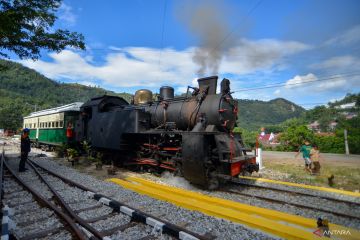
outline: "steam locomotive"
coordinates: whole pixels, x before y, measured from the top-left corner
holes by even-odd
[[[227,78],[221,81],[220,93],[216,93],[218,76],[198,79],[199,87],[188,87],[186,96],[174,98],[174,88],[166,86],[161,87],[159,96],[154,100],[152,92],[146,89],[138,90],[135,94],[131,105],[124,98],[113,96],[104,96],[93,98],[85,103],[75,103],[57,108],[34,113],[24,119],[24,127],[32,128],[30,138],[38,145],[54,145],[66,142],[65,132],[67,124],[74,124],[76,142],[87,141],[96,152],[104,153],[104,159],[110,160],[115,164],[132,168],[156,171],[170,170],[183,177],[192,183],[210,189],[217,188],[221,179],[225,177],[232,177],[259,170],[254,155],[248,155],[240,136],[233,133],[233,129],[236,124],[238,109],[237,101],[232,98],[230,90],[230,82]]]
[[[194,184],[211,189],[217,188],[219,184],[219,176],[236,176],[245,172],[259,171],[254,155],[247,155],[240,136],[234,136],[232,130],[236,123],[238,108],[237,101],[232,98],[230,91],[230,82],[227,78],[222,80],[220,93],[216,94],[218,76],[204,78],[198,79],[199,87],[188,87],[186,97],[174,97],[174,88],[166,86],[160,88],[160,94],[157,100],[153,100],[152,92],[144,89],[136,92],[132,103],[130,104],[120,97],[110,96],[105,96],[94,98],[82,105],[80,111],[77,136],[90,142],[92,147],[113,157],[115,162],[124,166],[149,167],[158,170],[172,170]]]

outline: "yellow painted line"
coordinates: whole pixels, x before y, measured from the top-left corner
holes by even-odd
[[[127,177],[126,179],[137,184],[141,184],[142,187],[146,186],[147,187],[162,191],[166,194],[172,193],[176,196],[181,196],[192,200],[196,199],[200,204],[204,204],[204,203],[212,205],[221,206],[238,212],[245,213],[251,216],[255,216],[270,220],[277,222],[290,224],[290,226],[299,226],[300,229],[309,231],[312,233],[317,227],[316,220],[273,210],[249,205],[220,198],[210,196],[199,193],[178,188],[155,183],[151,181],[140,178],[134,177]],[[344,232],[350,232],[352,235],[342,235],[340,239],[360,239],[360,232],[357,230],[334,224],[329,223],[330,230],[335,230]],[[216,215],[212,216],[220,217]]]
[[[262,178],[249,177],[245,176],[241,176],[238,178],[253,180],[262,182],[273,183],[278,184],[291,186],[303,188],[307,189],[311,189],[315,190],[328,192],[335,193],[352,196],[353,197],[360,197],[360,193],[343,190],[336,189],[310,185],[294,183],[281,181],[274,180]]]
[[[316,235],[308,231],[300,229],[269,220],[260,216],[252,215],[224,207],[220,205],[205,203],[201,201],[178,195],[179,194],[164,191],[158,188],[149,187],[140,183],[133,183],[119,179],[113,178],[108,181],[110,181],[120,185],[125,188],[133,190],[137,192],[151,196],[158,199],[168,201],[172,203],[191,210],[196,210],[212,216],[228,219],[232,221],[241,223],[267,232],[287,239],[320,239]]]
[[[208,196],[203,194],[174,187],[170,187],[162,184],[157,184],[147,180],[139,178],[133,177],[126,177],[127,180],[135,182],[140,183],[147,186],[152,187],[166,191],[170,191],[179,195],[187,197],[211,204],[215,204],[227,207],[228,208],[247,213],[248,214],[253,214],[268,218],[274,219],[278,221],[285,221],[294,224],[304,226],[302,227],[312,229],[317,227],[316,222],[312,219],[301,219],[297,216],[264,208],[253,206],[249,207],[249,205],[220,198]]]
[[[198,193],[177,188],[154,183],[143,179],[129,177],[127,181],[114,178],[109,180],[124,187],[153,197],[158,199],[167,201],[191,210],[196,210],[212,216],[226,219],[247,225],[287,239],[319,239],[316,235],[312,233],[316,228],[316,220],[300,217],[272,210],[247,205],[219,198],[211,197]],[[331,224],[329,229],[346,232],[349,231],[351,235],[335,235],[340,239],[360,239],[360,233],[356,230],[346,228],[342,226]]]

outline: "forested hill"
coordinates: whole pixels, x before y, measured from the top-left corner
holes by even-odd
[[[0,128],[18,128],[21,124],[23,116],[35,110],[50,108],[59,106],[77,101],[84,102],[95,96],[104,95],[105,93],[108,95],[116,95],[124,97],[128,102],[131,98],[131,95],[126,93],[117,93],[96,87],[90,87],[78,84],[59,83],[52,80],[35,71],[17,63],[0,59]]]
[[[119,95],[129,100],[130,94],[122,93],[118,94],[98,87],[90,87],[78,84],[59,83],[52,80],[35,71],[17,63],[3,60],[0,60],[0,89],[2,92],[2,96],[6,93],[5,97],[10,97],[25,96],[28,98],[27,102],[31,102],[31,104],[37,104],[40,106],[55,106],[69,103],[77,101],[86,101],[93,97],[105,94],[112,95]]]
[[[281,98],[277,98],[269,101],[249,100],[238,99],[239,107],[238,120],[240,127],[250,130],[254,130],[258,129],[262,126],[273,125],[278,124],[288,119],[296,117],[300,117],[306,110],[303,108],[285,99]]]
[[[34,70],[25,67],[20,64],[0,59],[0,128],[11,128],[15,129],[21,127],[22,116],[26,115],[35,109],[39,110],[62,105],[77,101],[84,102],[93,97],[105,94],[122,96],[129,101],[132,95],[125,93],[115,93],[101,88],[84,86],[85,85],[75,84],[59,83],[47,78]],[[265,125],[270,125],[280,123],[287,119],[299,116],[306,110],[284,99],[275,99],[268,102],[253,100],[239,100],[239,121],[241,127],[251,130],[255,130]]]

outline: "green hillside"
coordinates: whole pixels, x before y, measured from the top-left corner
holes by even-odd
[[[270,101],[248,100],[244,100],[242,99],[238,100],[239,104],[238,123],[240,127],[250,130],[254,130],[258,129],[263,126],[271,125],[275,125],[285,121],[286,120],[291,118],[300,117],[307,110],[285,99],[281,98],[277,98]]]
[[[33,70],[16,63],[0,59],[0,128],[4,128],[15,129],[21,127],[22,116],[26,115],[35,110],[44,109],[59,106],[73,102],[78,101],[84,102],[95,96],[103,95],[104,94],[121,96],[130,101],[132,95],[125,93],[116,93],[100,88],[94,87],[90,87],[78,84],[59,83],[52,80]],[[255,130],[265,125],[272,125],[280,123],[287,119],[300,116],[305,110],[291,102],[284,99],[275,99],[267,102],[254,100],[239,100],[239,117],[238,121],[241,127],[251,130]]]
[[[0,59],[0,128],[17,128],[21,126],[22,116],[26,115],[35,110],[51,108],[78,101],[84,102],[95,96],[104,95],[104,94],[121,96],[130,101],[132,95],[125,93],[116,93],[101,88],[84,86],[85,85],[75,84],[59,83],[47,78],[41,74],[20,64]]]

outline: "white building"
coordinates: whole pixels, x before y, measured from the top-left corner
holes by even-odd
[[[335,108],[340,109],[345,109],[354,108],[356,104],[356,102],[352,102],[354,103],[348,103],[337,106],[335,106]]]

